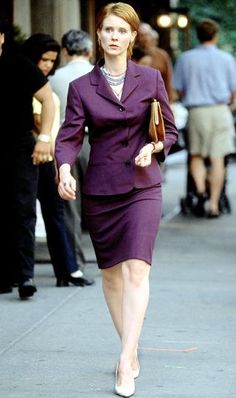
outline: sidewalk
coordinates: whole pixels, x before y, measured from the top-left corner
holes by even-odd
[[[141,373],[136,383],[136,397],[155,398],[234,398],[236,390],[236,288],[236,246],[235,242],[236,230],[236,164],[230,164],[227,190],[233,209],[232,214],[223,216],[216,220],[200,219],[178,214],[180,197],[185,194],[185,163],[168,164],[164,189],[164,215],[160,232],[155,251],[151,275],[150,302],[145,321],[139,350]],[[76,287],[56,288],[51,264],[37,264],[36,269],[36,280],[38,291],[34,298],[28,301],[19,301],[17,291],[13,294],[0,296],[0,398],[104,398],[113,396],[114,380],[113,374],[118,354],[118,339],[114,332],[102,293],[100,273],[94,264],[88,264],[86,272],[96,280],[95,286],[80,288]],[[85,250],[88,257],[93,255],[89,237],[84,235]]]

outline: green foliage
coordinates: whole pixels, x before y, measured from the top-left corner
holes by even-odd
[[[21,44],[25,41],[27,37],[26,36],[23,32],[22,34],[21,28],[17,25],[13,25],[13,38],[16,43]]]
[[[179,0],[178,7],[185,7],[189,10],[190,24],[190,46],[194,47],[198,42],[196,38],[195,29],[196,24],[203,18],[210,18],[214,20],[219,23],[221,29],[220,30],[219,46],[230,52],[234,55],[236,55],[236,31],[235,27],[236,19],[236,4],[235,0],[191,0]]]

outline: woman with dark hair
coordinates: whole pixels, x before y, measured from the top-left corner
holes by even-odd
[[[48,71],[48,76],[54,74],[56,69],[59,65],[60,61],[60,47],[59,43],[50,36],[50,35],[42,33],[36,33],[29,37],[24,43],[22,47],[23,52],[31,61],[37,65],[42,58],[42,54],[49,52],[54,52],[52,67],[51,67],[49,73]]]
[[[51,135],[52,139],[51,144],[51,158],[45,159],[44,163],[39,165],[38,199],[40,203],[47,236],[47,243],[55,275],[57,280],[56,286],[68,286],[70,282],[77,286],[84,286],[88,280],[83,279],[83,274],[78,268],[75,255],[66,230],[64,218],[64,207],[63,202],[58,193],[55,179],[56,177],[53,159],[54,145],[60,122],[60,102],[57,95],[53,93],[55,108],[55,115]],[[49,34],[38,33],[33,35],[26,40],[22,47],[23,54],[29,58],[34,63],[35,63],[45,76],[53,75],[60,61],[60,46]],[[33,102],[33,115],[34,113],[35,134],[37,135],[39,131],[41,123],[41,113],[42,109],[40,103],[34,97]]]

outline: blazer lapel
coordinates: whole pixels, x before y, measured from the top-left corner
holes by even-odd
[[[94,69],[90,72],[90,76],[91,84],[95,86],[97,86],[96,91],[99,95],[111,101],[116,103],[120,103],[119,99],[117,98],[110,87],[108,83],[102,74],[99,64],[97,63]]]
[[[127,71],[122,94],[121,101],[117,98],[113,92],[108,83],[102,74],[99,63],[96,64],[94,68],[90,73],[90,80],[92,85],[97,86],[96,91],[99,95],[113,102],[120,104],[120,102],[124,102],[136,88],[139,84],[137,78],[140,74],[139,70],[134,62],[129,60],[127,67]]]
[[[137,78],[140,74],[140,73],[134,62],[129,60],[128,63],[127,67],[127,71],[122,94],[121,101],[124,102],[136,88],[137,87],[139,83]]]

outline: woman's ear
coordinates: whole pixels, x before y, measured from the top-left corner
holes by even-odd
[[[137,31],[132,31],[132,35],[131,42],[133,44],[135,40],[137,35]]]

